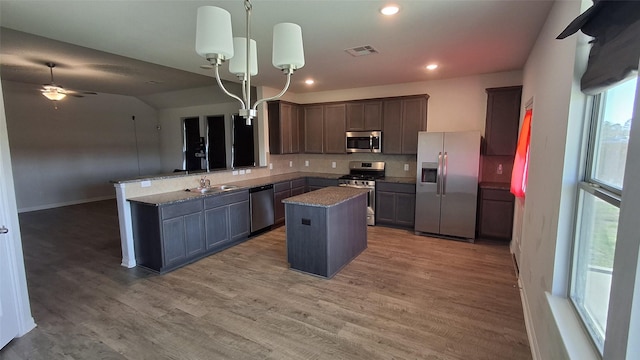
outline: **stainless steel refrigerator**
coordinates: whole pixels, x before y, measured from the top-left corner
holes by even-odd
[[[480,146],[481,137],[479,132],[475,131],[465,132],[419,132],[418,141],[415,222],[415,231],[451,237],[469,239],[474,240],[475,234]]]

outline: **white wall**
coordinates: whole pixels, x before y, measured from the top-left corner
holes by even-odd
[[[554,38],[581,12],[581,1],[556,1],[524,68],[523,95],[523,104],[532,99],[533,108],[528,185],[523,209],[521,201],[516,216],[521,217],[522,230],[515,228],[515,241],[519,243],[519,267],[527,321],[533,338],[532,349],[542,359],[567,359],[567,353],[548,305],[545,292],[553,292],[554,285],[558,287],[557,291],[566,291],[566,275],[568,260],[567,253],[571,239],[574,206],[573,202],[576,191],[585,104],[585,98],[579,91],[580,61],[576,61],[576,52],[582,52],[585,45],[578,42],[579,35],[573,36],[561,41]],[[556,263],[557,259],[562,261],[563,267]],[[559,279],[554,284],[554,275]]]
[[[19,212],[59,206],[81,202],[114,197],[113,185],[109,181],[146,174],[154,174],[160,172],[159,141],[156,111],[136,98],[118,95],[102,94],[80,98],[69,97],[60,102],[56,111],[53,103],[41,96],[36,85],[2,81],[17,200]]]

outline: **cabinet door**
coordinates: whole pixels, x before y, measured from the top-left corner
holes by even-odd
[[[323,153],[323,136],[324,127],[323,123],[324,113],[324,108],[322,105],[304,106],[304,137],[305,153]]]
[[[290,138],[290,153],[300,153],[300,147],[299,124],[299,116],[298,105],[291,104],[290,107],[291,107],[290,112],[289,138]]]
[[[395,220],[396,224],[409,227],[413,227],[415,219],[415,194],[410,194],[396,193],[395,196],[396,205]]]
[[[372,102],[366,102],[364,105],[364,118],[365,130],[382,130],[382,101],[374,101]]]
[[[364,103],[360,102],[355,103],[349,103],[346,105],[347,113],[347,131],[360,131],[365,130],[365,120]]]
[[[205,222],[206,242],[207,250],[228,242],[231,240],[228,221],[229,217],[229,206],[221,206],[219,207],[205,210]]]
[[[302,187],[292,188],[291,191],[291,196],[294,196],[302,194],[305,192],[305,188],[303,185]]]
[[[183,261],[187,258],[185,243],[185,227],[184,218],[180,217],[168,219],[162,221],[162,226],[163,232],[162,236],[163,248],[163,266],[166,267]]]
[[[510,156],[514,156],[517,143],[520,111],[521,95],[522,86],[512,87],[487,89],[487,107],[485,137],[485,155]]]
[[[382,136],[383,140],[383,153],[388,154],[402,154],[402,101],[398,98],[393,100],[385,100],[383,103],[383,132]]]
[[[422,97],[402,99],[402,154],[417,154],[418,132],[426,130],[426,98]]]
[[[201,212],[191,214],[184,216],[185,236],[185,244],[187,257],[195,256],[205,251],[205,247],[203,221],[203,216]]]
[[[250,232],[250,208],[249,201],[241,201],[243,202],[234,203],[229,206],[229,226],[231,241],[235,241],[248,237]]]
[[[280,128],[281,150],[281,154],[288,154],[292,152],[291,125],[292,127],[292,105],[285,103],[280,103]]]
[[[346,104],[334,104],[332,105],[326,105],[324,111],[324,153],[334,153],[341,154],[346,153],[346,142],[345,138],[346,126]]]
[[[481,238],[492,238],[506,240],[511,240],[512,233],[514,206],[514,196],[507,190],[480,189],[480,202],[479,221],[478,236]]]
[[[376,218],[376,222],[382,223],[393,224],[395,223],[396,204],[395,197],[395,193],[389,192],[378,191],[376,194],[376,207],[375,212]]]
[[[281,201],[291,196],[291,190],[286,190],[274,193],[274,223],[279,223],[284,222],[285,218],[285,205]]]

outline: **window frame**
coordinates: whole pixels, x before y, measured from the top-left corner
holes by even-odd
[[[599,145],[599,136],[601,136],[604,113],[604,104],[607,98],[606,91],[590,97],[589,101],[591,109],[585,113],[589,122],[588,131],[585,137],[586,146],[580,160],[581,164],[580,179],[577,185],[570,258],[569,277],[567,284],[567,298],[578,319],[581,326],[588,335],[589,340],[597,351],[600,358],[604,357],[607,330],[609,326],[608,322],[600,345],[596,335],[592,329],[596,323],[585,319],[586,315],[578,304],[573,291],[574,287],[579,281],[577,277],[577,258],[579,251],[581,233],[584,197],[590,195],[620,209],[623,189],[614,187],[600,181],[594,176],[594,169],[596,157],[596,150]],[[635,77],[636,84],[636,92],[640,91],[640,81]],[[611,301],[612,284],[611,284],[609,296]],[[621,214],[618,214],[618,225],[619,227]],[[609,313],[612,304],[605,310]],[[615,260],[615,249],[614,251],[614,262]],[[616,240],[616,248],[618,245]]]

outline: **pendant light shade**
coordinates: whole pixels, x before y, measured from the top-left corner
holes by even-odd
[[[243,76],[246,72],[246,61],[247,57],[246,52],[246,38],[240,37],[233,38],[234,52],[234,57],[229,62],[229,71],[238,76]],[[254,76],[258,74],[257,56],[256,41],[252,39],[250,42],[250,75]]]
[[[273,33],[273,51],[272,62],[274,67],[281,69],[291,68],[295,70],[303,67],[305,63],[304,56],[302,36],[302,31],[299,25],[291,23],[281,23],[274,26]]]
[[[232,33],[231,16],[229,12],[223,9],[212,6],[203,6],[198,8],[197,13],[196,46],[196,52],[201,56],[207,58],[211,56],[211,54],[215,54],[225,59],[233,58],[234,52]]]

